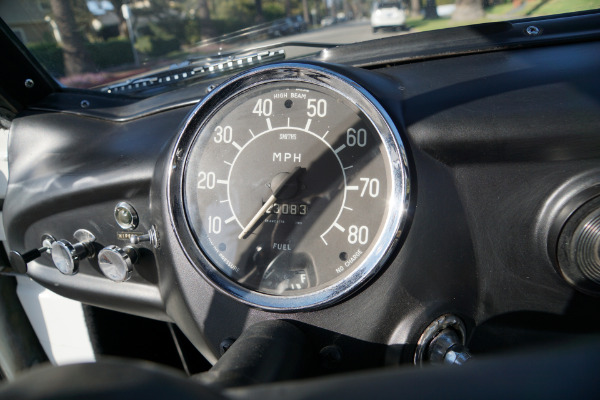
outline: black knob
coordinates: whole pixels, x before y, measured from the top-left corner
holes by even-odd
[[[9,260],[11,265],[13,269],[19,273],[24,274],[27,272],[27,263],[36,259],[40,257],[47,249],[46,246],[38,249],[34,249],[26,252],[23,254],[17,251],[11,251],[9,255]]]

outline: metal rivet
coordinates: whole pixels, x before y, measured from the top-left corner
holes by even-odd
[[[90,106],[90,102],[87,100],[82,100],[80,103],[81,108],[85,108],[84,109],[89,107]]]
[[[215,85],[211,85],[209,86],[208,86],[206,90],[207,92],[208,93],[209,93],[214,90],[216,86]]]
[[[34,82],[33,80],[28,78],[28,79],[25,80],[24,84],[26,88],[30,88],[34,87]]]
[[[531,36],[535,36],[539,35],[541,31],[540,30],[537,26],[531,25],[526,28],[526,31],[527,35]]]

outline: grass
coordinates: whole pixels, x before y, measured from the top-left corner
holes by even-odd
[[[550,1],[540,7],[536,12],[537,15],[543,15],[586,10],[598,8],[600,7],[600,0],[561,0],[563,1],[553,0],[555,1]]]
[[[487,8],[485,18],[474,21],[454,21],[450,18],[441,18],[433,20],[427,20],[420,18],[408,18],[407,25],[414,31],[424,31],[448,28],[476,23],[482,23],[501,20],[515,19],[533,16],[556,14],[600,8],[600,0],[536,0],[532,1],[527,1],[524,6],[514,10],[512,3],[502,4]]]
[[[502,4],[490,7],[491,8],[486,9],[486,13],[489,15],[503,15],[508,13],[512,11],[513,9],[513,4],[511,3],[505,3],[507,4]]]
[[[433,20],[428,20],[420,18],[409,18],[406,25],[415,31],[424,31],[442,29],[462,25],[459,23],[454,23],[451,19],[447,18],[440,18]]]

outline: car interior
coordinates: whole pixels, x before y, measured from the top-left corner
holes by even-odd
[[[309,56],[291,60],[269,48],[262,63],[234,55],[206,70],[167,69],[146,80],[131,80],[99,90],[69,88],[57,83],[1,20],[0,119],[7,142],[7,190],[1,206],[6,248],[2,253],[0,324],[0,398],[39,399],[80,398],[227,398],[231,399],[386,398],[595,398],[600,387],[600,93],[600,10],[595,10],[450,28],[317,49]],[[35,289],[75,301],[77,308],[57,308],[63,325],[80,318],[87,331],[56,339],[76,343],[85,338],[94,362],[55,363],[42,337],[54,334],[30,322],[31,315],[47,312],[42,306],[21,304],[17,292]]]

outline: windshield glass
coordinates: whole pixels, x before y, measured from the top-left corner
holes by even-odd
[[[391,36],[464,25],[600,8],[600,0],[413,0],[391,1],[347,0],[46,0],[0,0],[0,16],[16,35],[61,84],[72,87],[91,88],[111,92],[132,88],[143,88],[162,82],[203,75],[211,76],[222,70],[232,71],[265,62],[299,57],[316,52],[331,45],[358,42]],[[163,71],[176,71],[167,76]]]
[[[375,7],[373,7],[379,9],[392,8],[401,8],[401,4],[400,2],[396,2],[384,1],[386,2],[375,3]]]

